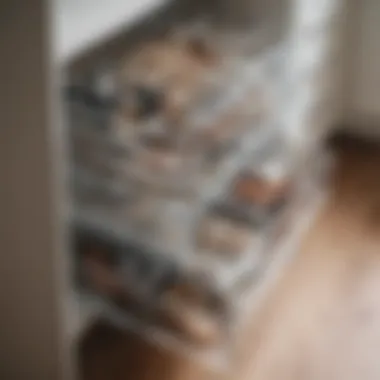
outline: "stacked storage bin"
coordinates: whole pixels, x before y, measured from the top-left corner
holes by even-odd
[[[300,39],[301,16],[296,16],[289,34],[274,43],[263,44],[261,37],[251,41],[249,32],[228,33],[203,22],[202,26],[195,21],[177,26],[166,34],[139,43],[119,59],[106,65],[94,62],[92,67],[74,75],[67,90],[72,154],[72,189],[75,202],[73,217],[78,286],[99,300],[106,318],[117,325],[134,329],[149,339],[205,358],[216,357],[220,359],[229,351],[246,298],[241,295],[252,293],[281,250],[273,250],[290,231],[296,213],[313,193],[325,175],[323,165],[316,159],[322,152],[316,140],[307,153],[293,137],[301,132],[315,100],[304,101],[304,86],[314,74],[302,56],[303,48],[310,42]],[[306,0],[293,5],[298,9],[307,4]],[[311,83],[306,91],[312,93],[315,87]]]

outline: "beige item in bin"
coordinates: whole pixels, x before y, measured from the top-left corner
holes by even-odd
[[[134,116],[133,108],[134,98],[133,88],[137,86],[147,92],[160,93],[162,97],[161,104],[162,108],[157,110],[156,114],[164,114],[168,121],[176,122],[200,91],[207,78],[207,74],[217,61],[210,49],[205,45],[201,39],[189,39],[181,41],[169,38],[145,43],[125,58],[121,68],[121,79],[123,86],[129,94],[132,104],[132,108],[126,107],[127,115]]]
[[[239,202],[250,204],[256,204],[264,206],[268,206],[272,205],[278,201],[284,199],[288,193],[289,187],[289,182],[283,179],[268,181],[252,174],[246,174],[244,173],[237,181],[234,186],[233,195]]]
[[[140,288],[136,288],[136,284],[133,283],[133,277],[126,277],[119,273],[117,273],[117,269],[112,267],[105,261],[107,253],[95,250],[93,251],[90,250],[84,253],[82,264],[82,269],[87,288],[97,296],[101,297],[108,303],[131,315],[133,315],[141,320],[145,320],[149,319],[144,302],[139,293]]]
[[[249,227],[220,216],[214,215],[207,217],[201,225],[198,238],[198,245],[200,249],[232,257],[238,256],[243,253],[248,246],[251,239],[252,232]]]
[[[151,186],[152,189],[159,189],[169,192],[173,191],[177,193],[192,191],[193,187],[196,183],[194,179],[197,175],[197,170],[199,167],[200,158],[183,148],[175,146],[175,142],[173,143],[165,139],[150,136],[137,145],[131,159],[125,168],[128,177],[136,179],[147,187]]]
[[[164,294],[162,300],[162,308],[161,321],[167,328],[172,329],[180,336],[186,339],[192,344],[203,346],[214,346],[222,343],[223,333],[222,318],[215,309],[213,311],[211,305],[207,305],[207,300],[205,296],[200,293],[199,289],[193,288],[188,284],[175,286]]]
[[[178,153],[171,149],[166,148],[162,148],[154,147],[156,148],[145,149],[139,153],[138,161],[137,166],[142,169],[140,171],[147,173],[152,173],[155,175],[162,173],[163,174],[169,174],[178,172],[181,167],[182,161],[183,161]]]

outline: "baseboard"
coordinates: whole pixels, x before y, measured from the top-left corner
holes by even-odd
[[[359,113],[355,113],[357,114],[352,115],[340,124],[340,126],[334,129],[334,132],[339,133],[350,135],[350,136],[368,140],[376,140],[380,141],[380,115],[366,115]]]

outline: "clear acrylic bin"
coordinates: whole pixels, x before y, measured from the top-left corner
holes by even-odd
[[[233,332],[241,312],[239,292],[250,292],[271,260],[272,242],[282,235],[282,226],[294,204],[309,188],[303,185],[303,176],[298,166],[298,152],[289,152],[278,115],[285,78],[282,60],[287,50],[286,44],[278,43],[242,54],[230,42],[210,44],[210,37],[197,32],[154,37],[137,45],[103,71],[75,76],[69,90],[70,134],[72,153],[72,189],[75,201],[73,215],[78,283],[101,301],[106,319],[121,327],[133,329],[147,339],[187,353],[207,362],[216,357],[219,364],[227,358],[234,339]],[[308,168],[312,177],[314,170],[311,162]]]

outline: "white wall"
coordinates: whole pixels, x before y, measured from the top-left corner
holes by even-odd
[[[350,11],[348,23],[347,46],[347,84],[348,96],[346,100],[346,122],[358,132],[374,134],[380,135],[380,0],[349,0]]]

